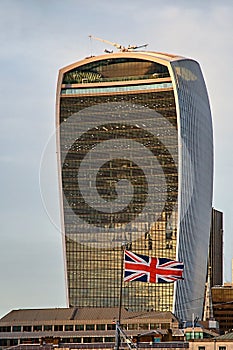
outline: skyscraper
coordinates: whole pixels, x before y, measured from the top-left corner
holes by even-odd
[[[128,50],[84,59],[62,69],[59,73],[57,93],[57,141],[60,181],[62,229],[64,234],[64,245],[69,306],[110,307],[118,305],[120,292],[122,244],[139,254],[176,259],[185,263],[184,280],[172,284],[122,283],[122,305],[133,310],[170,310],[182,319],[191,319],[191,314],[202,315],[208,252],[212,201],[213,157],[212,122],[207,92],[199,65],[196,61],[173,55],[153,52],[137,52]]]
[[[223,213],[220,211],[213,208],[212,210],[211,221],[210,242],[209,251],[209,255],[210,277],[210,286],[212,287],[217,285],[222,287],[223,281]]]
[[[205,297],[205,302],[203,318],[205,320],[212,320],[214,316],[213,312],[212,291],[212,287],[217,286],[222,286],[223,282],[223,213],[213,208],[212,207],[211,222],[210,232],[209,251],[209,257],[208,264],[207,279]]]

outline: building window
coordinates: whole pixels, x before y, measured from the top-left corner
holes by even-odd
[[[9,326],[1,326],[0,328],[0,332],[11,332],[11,327]]]
[[[103,337],[94,337],[94,342],[97,343],[102,343],[103,341]]]
[[[128,330],[137,330],[138,328],[138,324],[128,324]]]
[[[83,343],[91,343],[92,342],[92,338],[90,337],[84,337],[83,339]]]
[[[73,343],[81,343],[81,338],[80,337],[77,337],[73,338]]]
[[[96,326],[96,330],[105,330],[105,324],[97,324]]]
[[[115,330],[116,326],[115,324],[107,324],[107,330]]]
[[[139,326],[139,330],[148,330],[149,328],[149,324],[147,323],[140,323]]]
[[[114,343],[115,342],[115,338],[113,337],[105,337],[105,341],[106,343],[109,342]]]
[[[42,325],[36,325],[34,326],[33,327],[33,331],[42,331]]]
[[[63,331],[63,325],[55,325],[54,327],[54,331]]]
[[[75,331],[83,331],[84,329],[84,325],[82,324],[79,325],[78,323],[76,326],[75,324]]]
[[[73,331],[73,325],[65,325],[65,331]]]
[[[4,346],[4,347],[8,345],[7,343],[7,339],[0,339],[0,346]]]
[[[205,346],[198,346],[198,350],[205,350]]]
[[[203,339],[203,332],[195,332],[195,339]]]
[[[32,330],[32,326],[23,326],[23,332],[31,332]]]
[[[21,343],[19,344],[38,344],[39,342],[39,338],[21,338],[19,342]]]
[[[186,332],[185,334],[186,340],[195,339],[203,339],[203,332]]]
[[[70,338],[61,338],[61,342],[64,343],[70,343]]]
[[[95,325],[93,324],[87,324],[86,327],[86,331],[96,330],[95,329]]]
[[[161,323],[161,329],[169,329],[170,327],[170,323]]]
[[[150,323],[150,328],[151,330],[159,328],[160,324],[159,326],[159,323]]]
[[[21,332],[21,326],[19,325],[17,326],[13,326],[12,329],[13,332]]]
[[[226,346],[219,346],[218,349],[221,350],[226,350]]]
[[[10,345],[13,346],[18,345],[18,339],[11,339],[10,341]]]
[[[44,331],[52,331],[52,325],[44,325]]]

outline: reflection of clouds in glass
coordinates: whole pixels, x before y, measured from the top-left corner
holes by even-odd
[[[177,173],[178,165],[177,131],[171,123],[159,113],[143,106],[125,102],[113,102],[105,104],[99,104],[82,110],[65,119],[60,127],[62,167],[63,177],[69,177],[69,181],[64,184],[64,191],[63,202],[65,214],[72,222],[66,235],[80,242],[95,242],[103,244],[110,242],[120,245],[122,233],[130,235],[132,241],[146,232],[139,227],[147,227],[146,230],[155,223],[164,209],[169,210],[171,222],[173,216],[172,211],[177,212],[177,194],[174,198],[174,193],[178,193]],[[137,183],[137,177],[142,171],[141,183]],[[124,170],[131,168],[131,175]],[[111,174],[111,168],[114,164],[114,170]],[[190,186],[190,197],[192,192],[192,186]],[[170,167],[165,165],[172,165],[172,173]],[[49,213],[46,200],[44,201]],[[172,185],[175,181],[176,185]]]
[[[176,73],[184,79],[184,80],[189,81],[193,81],[197,80],[197,76],[190,70],[185,67],[179,66],[180,67],[175,67]]]

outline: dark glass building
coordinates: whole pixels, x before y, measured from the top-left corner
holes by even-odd
[[[210,239],[209,254],[210,280],[210,287],[217,286],[222,286],[223,284],[223,228],[223,213],[220,211],[213,208],[212,210],[211,223]]]
[[[193,60],[173,55],[151,52],[119,52],[88,58],[61,69],[59,73],[57,95],[57,141],[60,183],[62,228],[64,235],[65,264],[69,305],[81,307],[118,307],[121,281],[122,245],[139,254],[176,259],[184,262],[184,281],[164,284],[134,282],[122,284],[122,305],[133,311],[147,310],[172,311],[182,319],[191,319],[193,313],[201,317],[203,308],[212,203],[213,149],[211,113],[204,80],[198,63]]]

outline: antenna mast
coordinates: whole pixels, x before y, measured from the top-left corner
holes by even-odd
[[[122,52],[126,52],[133,51],[139,48],[146,47],[149,45],[147,44],[146,44],[139,46],[130,45],[127,47],[121,45],[117,43],[112,42],[107,40],[95,37],[91,35],[89,35],[89,38],[92,39],[100,41],[106,43],[115,47],[120,51]],[[106,52],[108,52],[107,49]]]

